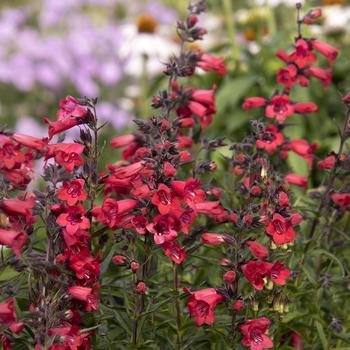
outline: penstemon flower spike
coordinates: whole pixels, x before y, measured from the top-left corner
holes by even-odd
[[[292,53],[278,51],[277,56],[286,65],[277,72],[279,88],[269,97],[248,97],[243,104],[243,110],[262,109],[261,119],[251,121],[251,132],[241,141],[230,145],[231,154],[224,161],[227,170],[219,169],[228,181],[215,174],[222,165],[214,163],[212,155],[227,143],[223,136],[212,141],[202,136],[216,113],[215,85],[199,89],[183,85],[198,71],[214,71],[220,76],[227,74],[224,59],[190,48],[190,44],[205,37],[206,29],[200,26],[199,16],[208,8],[203,0],[189,4],[188,16],[177,24],[180,47],[179,54],[166,63],[164,73],[168,78],[168,87],[151,100],[157,114],[146,120],[135,120],[138,131],[111,139],[111,148],[122,150],[122,159],[107,166],[105,172],[99,173],[99,133],[101,129],[96,112],[96,99],[68,97],[60,101],[55,121],[45,117],[49,136],[41,139],[0,129],[0,222],[1,266],[14,275],[0,285],[2,294],[7,296],[0,304],[1,343],[6,350],[19,341],[36,350],[78,350],[120,346],[124,348],[161,348],[155,340],[162,327],[167,327],[167,346],[178,349],[211,345],[210,330],[219,335],[224,347],[237,348],[242,345],[254,350],[290,345],[301,350],[301,334],[283,318],[292,302],[302,309],[301,301],[293,300],[290,280],[295,279],[294,289],[307,282],[301,273],[313,246],[329,246],[331,226],[343,217],[350,204],[349,185],[339,185],[350,169],[345,143],[349,137],[350,99],[349,94],[342,98],[347,110],[338,150],[316,164],[328,173],[324,191],[316,196],[319,200],[317,210],[323,217],[312,217],[307,234],[297,228],[311,220],[308,212],[295,207],[292,185],[306,190],[309,181],[307,176],[289,172],[285,160],[292,151],[307,164],[310,172],[314,167],[317,145],[303,139],[292,140],[286,136],[287,120],[297,114],[317,113],[319,107],[314,103],[293,101],[290,92],[298,87],[305,88],[314,77],[326,88],[331,84],[332,70],[338,51],[326,43],[303,36],[302,26],[311,24],[321,16],[321,9],[312,9],[302,18],[302,4],[297,4],[297,35]],[[38,158],[44,158],[43,185],[31,194],[28,188],[33,176],[33,163]],[[315,270],[314,299],[318,292],[316,283],[326,290],[333,280],[321,271],[324,256],[320,256]],[[216,266],[222,273],[220,279],[204,275],[202,269],[212,271],[210,250],[216,253]],[[73,128],[80,128],[80,139],[70,143],[64,142],[64,132]],[[336,330],[342,329],[340,320],[333,316],[331,327]],[[322,335],[322,325],[318,319],[311,322]],[[317,64],[320,55],[327,60],[327,68]],[[158,312],[169,306],[169,320]],[[298,241],[306,242],[299,257],[297,250]],[[27,310],[22,313],[17,304],[18,300]],[[192,324],[198,327],[195,333],[189,333]],[[329,251],[327,256],[338,262]],[[187,297],[187,309],[182,303]]]

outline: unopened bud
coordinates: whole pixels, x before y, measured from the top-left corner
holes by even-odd
[[[224,278],[225,282],[232,284],[235,280],[236,279],[236,275],[235,271],[230,270],[232,271],[228,271],[224,274]]]
[[[265,287],[269,290],[272,290],[274,285],[272,281],[270,280],[269,280],[266,285]]]
[[[192,15],[188,17],[187,20],[187,26],[190,28],[194,27],[198,21],[198,17],[194,15]]]
[[[321,8],[314,8],[316,9],[311,9],[305,16],[303,20],[303,23],[308,25],[313,24],[315,20],[316,20],[322,16],[322,12]]]
[[[130,266],[133,272],[135,272],[140,268],[140,264],[134,261],[130,264]]]
[[[273,305],[273,310],[277,312],[279,312],[281,305],[279,299],[275,299],[277,300],[274,300]]]

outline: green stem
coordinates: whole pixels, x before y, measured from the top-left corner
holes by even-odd
[[[237,41],[236,30],[234,19],[234,12],[231,0],[222,0],[223,7],[225,19],[225,22],[232,49],[231,53],[233,61],[239,61],[240,57],[240,47]]]
[[[173,262],[173,287],[175,294],[176,292],[175,303],[176,316],[177,332],[177,343],[178,349],[181,349],[182,345],[181,326],[182,326],[181,317],[181,312],[180,303],[178,297],[179,282],[177,265]]]
[[[337,170],[344,147],[347,136],[346,132],[347,130],[350,119],[350,108],[347,109],[346,115],[340,140],[339,148],[336,157],[336,161],[330,173],[327,187],[322,197],[321,198],[319,206],[316,213],[320,214],[326,205],[328,197],[332,189],[337,176]],[[298,284],[300,280],[301,274],[301,269],[303,265],[308,251],[315,235],[318,226],[320,222],[320,217],[315,217],[311,225],[311,228],[308,237],[308,241],[305,246],[302,256],[299,263],[298,271],[298,275],[296,279],[296,284]]]

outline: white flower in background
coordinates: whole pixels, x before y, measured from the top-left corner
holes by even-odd
[[[153,76],[162,72],[163,68],[162,63],[166,62],[170,56],[176,53],[178,49],[178,47],[171,39],[168,34],[168,38],[164,35],[158,32],[151,33],[143,32],[139,33],[137,25],[133,24],[126,24],[120,27],[121,35],[123,40],[119,51],[121,57],[127,59],[125,70],[126,73],[133,76],[141,76],[146,69],[147,75]]]
[[[325,19],[324,25],[323,27],[325,32],[340,32],[347,31],[350,27],[350,6],[344,7],[346,6],[333,5],[335,6],[327,6],[323,7],[323,16]]]
[[[162,63],[167,61],[169,57],[177,52],[178,46],[173,42],[174,33],[168,31],[168,26],[164,26],[160,23],[155,15],[151,13],[144,12],[136,18],[133,23],[127,23],[121,26],[120,29],[122,39],[119,52],[121,57],[127,60],[125,68],[125,72],[133,76],[140,76],[146,71],[148,75],[152,76],[160,73],[163,69]]]

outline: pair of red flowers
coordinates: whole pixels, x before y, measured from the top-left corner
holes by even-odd
[[[214,312],[217,304],[224,301],[225,297],[219,293],[213,288],[209,288],[193,292],[189,291],[190,295],[188,306],[190,315],[194,316],[196,325],[200,326],[204,324],[213,324],[215,317]],[[266,334],[267,331],[270,325],[270,321],[265,318],[260,318],[246,321],[239,328],[243,336],[242,340],[242,344],[248,347],[252,350],[262,350],[268,348],[272,348],[273,344],[270,338]]]

